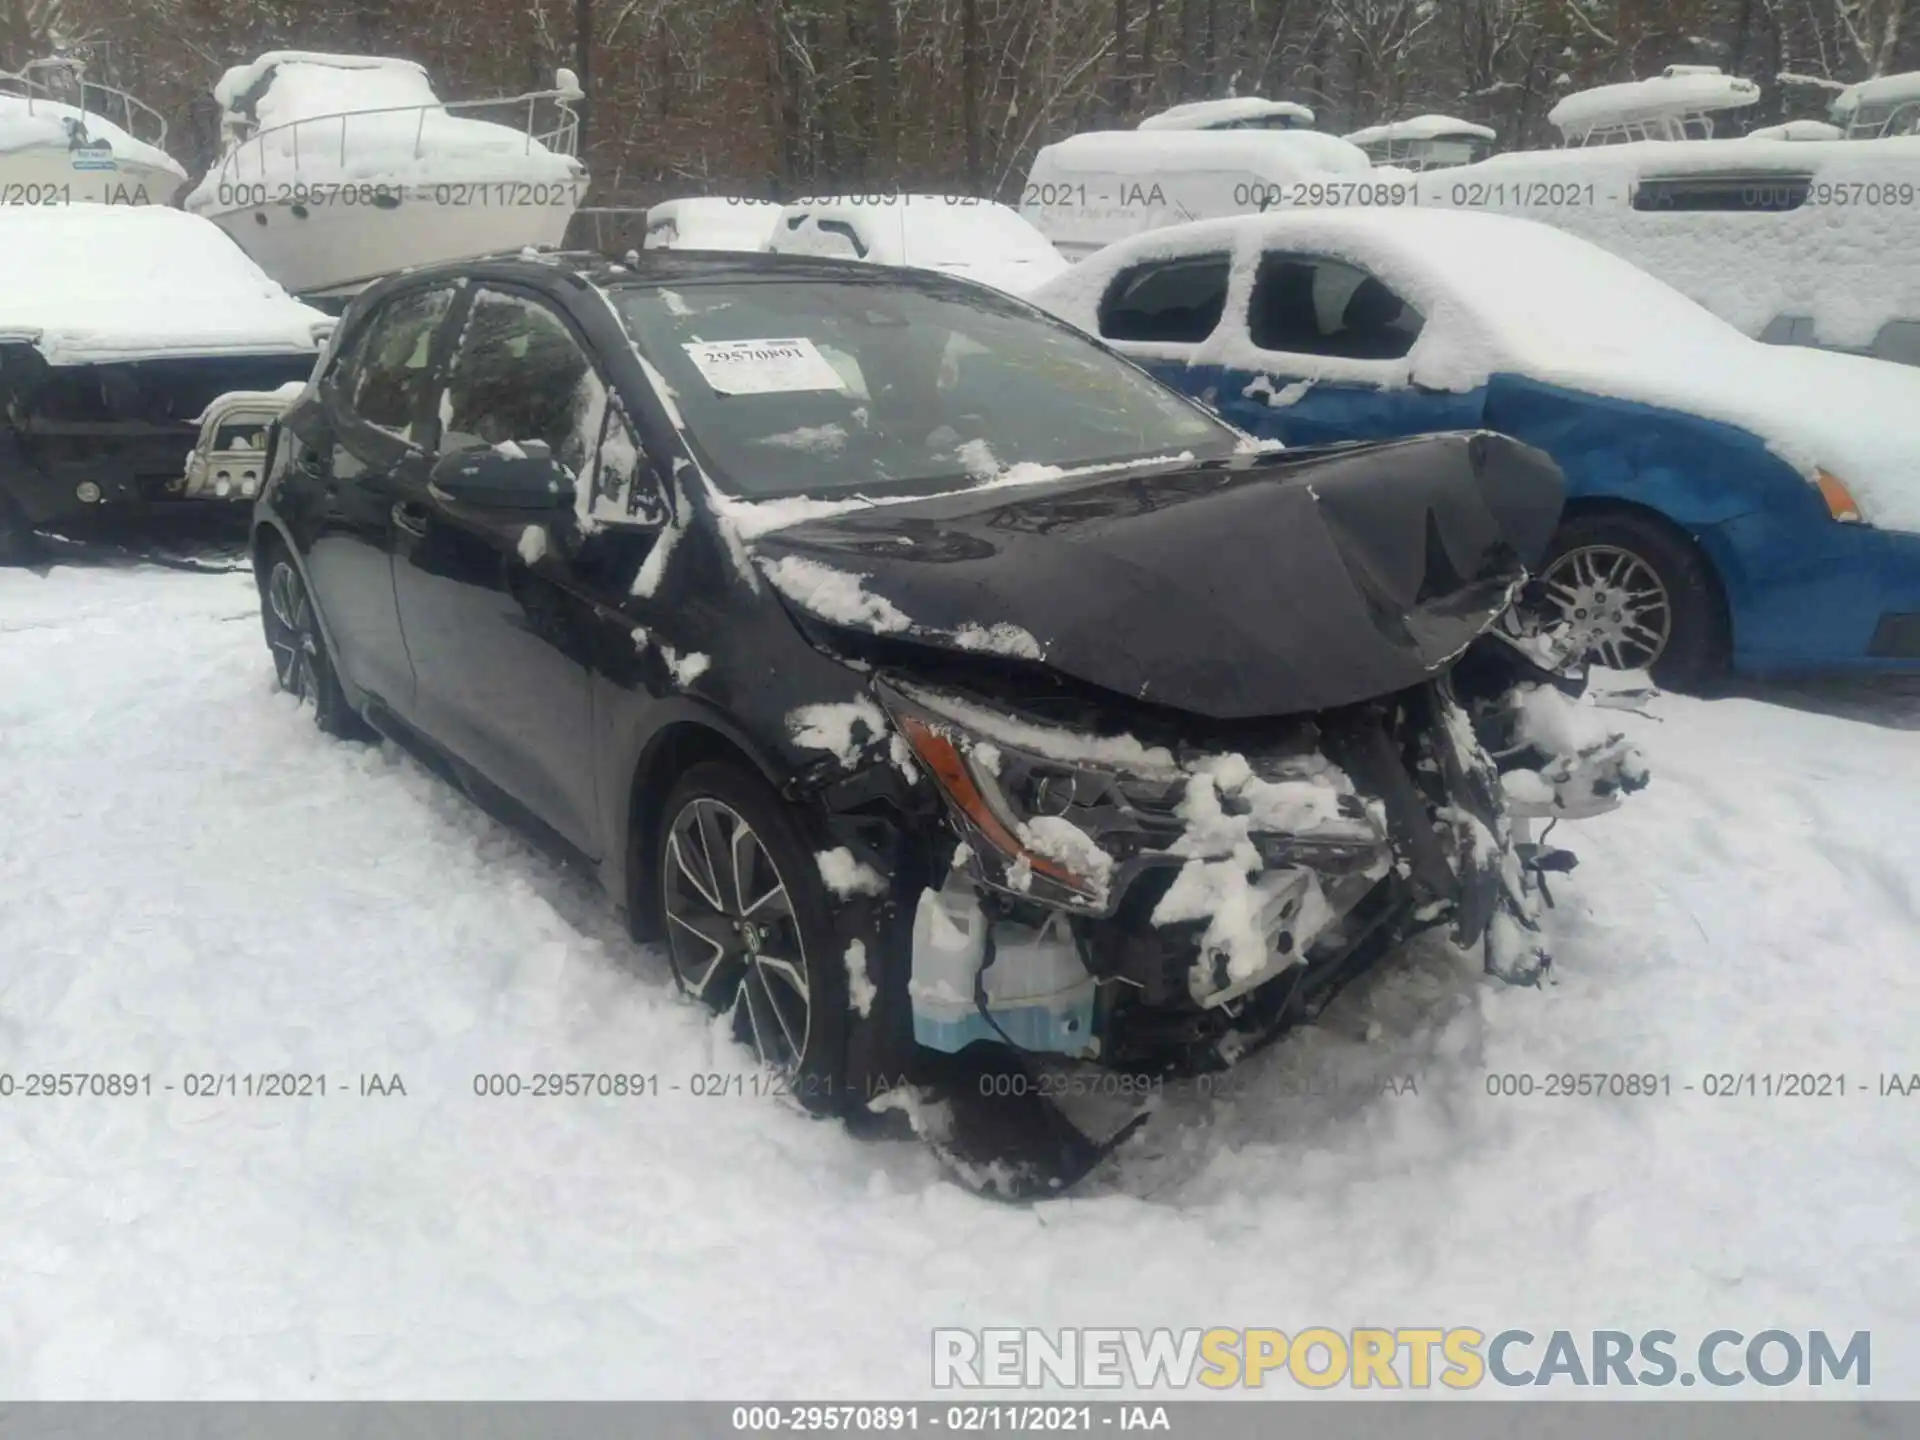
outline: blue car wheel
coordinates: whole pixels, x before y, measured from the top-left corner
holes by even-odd
[[[1584,641],[1589,662],[1620,669],[1648,669],[1657,683],[1674,690],[1704,689],[1725,670],[1728,653],[1727,628],[1718,584],[1700,555],[1658,523],[1630,514],[1604,512],[1574,516],[1561,525],[1539,579],[1531,587],[1533,603],[1549,616],[1567,621]]]

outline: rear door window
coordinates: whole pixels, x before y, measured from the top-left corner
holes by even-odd
[[[1257,348],[1275,352],[1360,360],[1392,360],[1408,356],[1424,325],[1424,317],[1382,281],[1350,263],[1322,256],[1275,252],[1263,255],[1251,294],[1248,319],[1249,338]]]
[[[1150,262],[1124,270],[1110,285],[1099,310],[1099,334],[1108,340],[1165,343],[1201,343],[1213,333],[1224,313],[1231,266],[1230,256],[1222,253]]]

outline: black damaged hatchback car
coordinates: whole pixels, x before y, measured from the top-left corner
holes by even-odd
[[[1575,703],[1585,679],[1511,605],[1559,516],[1559,473],[1538,451],[1484,432],[1271,454],[1067,325],[1003,294],[932,273],[790,257],[647,252],[623,265],[575,254],[475,261],[394,276],[358,296],[276,436],[252,539],[266,634],[280,681],[336,736],[379,732],[405,745],[552,851],[595,872],[643,939],[663,942],[684,990],[732,1016],[736,1034],[794,1095],[822,1113],[900,1112],[971,1182],[1013,1195],[1054,1190],[1087,1172],[1146,1117],[1152,1082],[1224,1067],[1322,1005],[1335,987],[1416,931],[1442,925],[1501,979],[1535,982],[1548,964],[1538,911],[1544,875],[1572,858],[1529,839],[1531,820],[1595,814],[1646,779],[1638,754]],[[1116,1083],[1069,1086],[1044,1077],[1090,1073]]]

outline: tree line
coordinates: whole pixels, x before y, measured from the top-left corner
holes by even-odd
[[[0,62],[10,69],[63,43],[88,59],[89,76],[126,87],[170,117],[170,147],[192,169],[212,158],[219,118],[207,92],[223,69],[278,48],[401,55],[426,65],[444,99],[547,87],[559,65],[578,67],[577,36],[587,20],[587,154],[596,205],[643,204],[677,194],[728,193],[778,198],[808,191],[924,189],[1012,198],[1037,147],[1082,129],[1121,126],[1178,101],[1248,93],[1303,102],[1334,133],[1433,110],[1493,126],[1506,148],[1556,143],[1546,112],[1569,90],[1653,74],[1669,63],[1709,63],[1762,82],[1763,102],[1722,120],[1722,132],[1821,114],[1841,84],[1920,66],[1907,0],[343,0],[0,0]]]

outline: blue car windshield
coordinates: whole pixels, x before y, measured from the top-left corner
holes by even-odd
[[[1068,328],[984,287],[925,287],[883,281],[783,278],[621,288],[610,292],[632,338],[671,393],[689,443],[720,484],[744,497],[962,488],[998,478],[1016,466],[1075,468],[1177,457],[1205,460],[1233,454],[1239,434]]]

